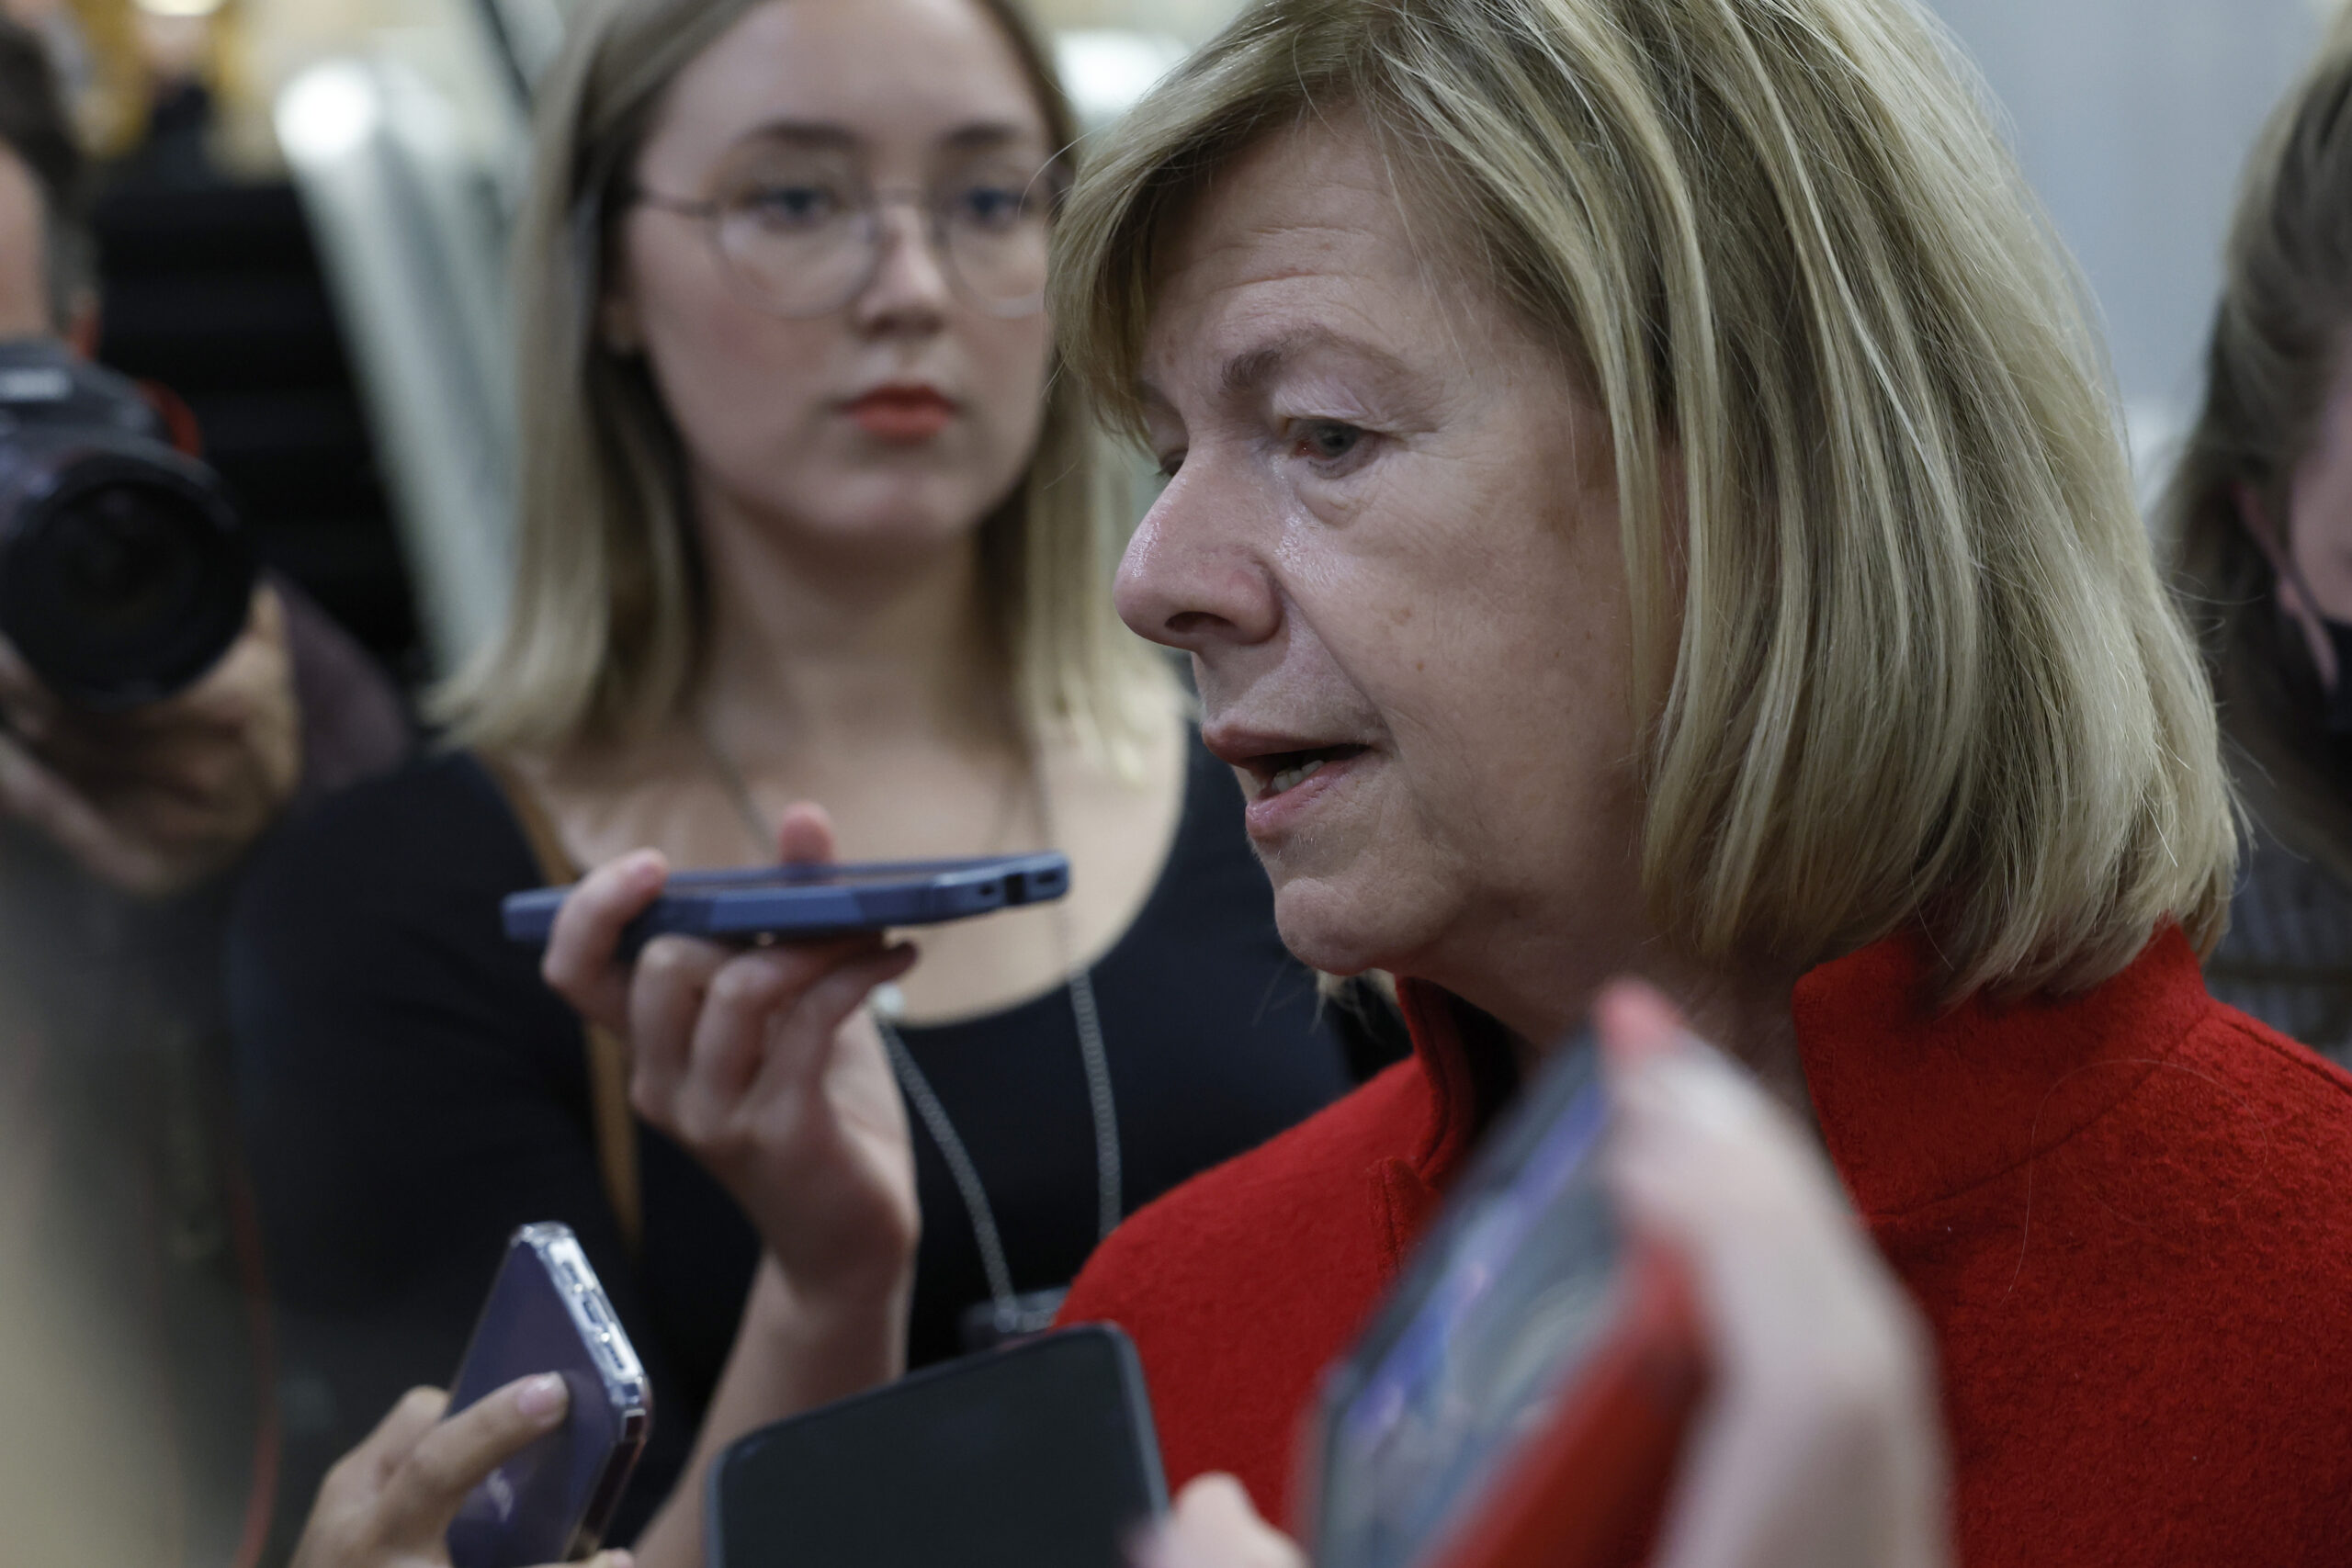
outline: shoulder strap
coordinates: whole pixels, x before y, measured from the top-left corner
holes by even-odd
[[[642,1251],[643,1215],[635,1121],[628,1102],[628,1056],[624,1043],[608,1030],[595,1024],[583,1024],[594,1132],[602,1182],[631,1256]],[[510,765],[483,756],[482,763],[507,800],[548,886],[576,882],[582,874],[566,852],[551,819],[527,783]]]

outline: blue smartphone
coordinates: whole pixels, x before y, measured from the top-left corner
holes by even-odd
[[[624,933],[624,950],[632,952],[659,934],[684,934],[718,941],[804,940],[963,919],[1004,908],[1057,900],[1069,890],[1068,858],[1057,851],[958,860],[841,864],[785,864],[744,870],[682,873],[670,877],[661,897]],[[544,943],[571,886],[538,889],[509,896],[502,907],[506,935],[517,942]]]
[[[451,1416],[519,1377],[551,1372],[563,1376],[570,1393],[566,1422],[506,1461],[469,1495],[447,1535],[452,1568],[523,1568],[584,1556],[599,1544],[650,1429],[651,1392],[641,1364],[572,1231],[558,1222],[525,1225],[513,1235],[454,1382],[447,1410]]]
[[[1141,1367],[1131,1342],[1113,1326],[1096,1325],[1048,1334],[918,1371],[893,1383],[752,1432],[727,1448],[710,1475],[706,1538],[709,1568],[1127,1568],[1136,1533],[1167,1509],[1166,1489]]]

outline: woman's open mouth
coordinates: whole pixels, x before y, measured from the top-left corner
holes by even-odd
[[[1319,773],[1327,765],[1344,761],[1366,750],[1363,745],[1344,744],[1269,755],[1254,759],[1250,765],[1259,783],[1255,801],[1269,801],[1300,786]]]

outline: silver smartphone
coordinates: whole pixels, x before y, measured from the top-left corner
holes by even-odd
[[[454,1382],[447,1415],[454,1415],[519,1377],[552,1371],[565,1378],[571,1399],[565,1422],[505,1461],[469,1495],[447,1535],[452,1568],[522,1568],[585,1556],[599,1545],[650,1431],[652,1393],[641,1364],[583,1251],[568,1225],[551,1222],[525,1225],[513,1235]]]

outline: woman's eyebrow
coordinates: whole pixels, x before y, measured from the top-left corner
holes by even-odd
[[[1381,377],[1403,378],[1410,374],[1407,364],[1387,350],[1319,325],[1301,328],[1231,356],[1223,366],[1218,381],[1227,396],[1245,397],[1258,393],[1305,357],[1318,353],[1333,353],[1363,362]]]
[[[827,150],[854,151],[865,145],[865,139],[845,126],[826,122],[779,119],[763,122],[744,133],[740,141],[772,141]]]
[[[768,141],[828,151],[860,151],[869,144],[869,139],[851,128],[835,122],[780,119],[765,121],[743,134],[741,141]],[[1037,127],[1007,120],[977,120],[958,126],[937,137],[935,145],[952,152],[986,151],[1018,142],[1040,140]]]
[[[1039,140],[1037,128],[1011,121],[977,121],[953,130],[938,139],[940,146],[956,151],[984,151],[1020,141]]]

